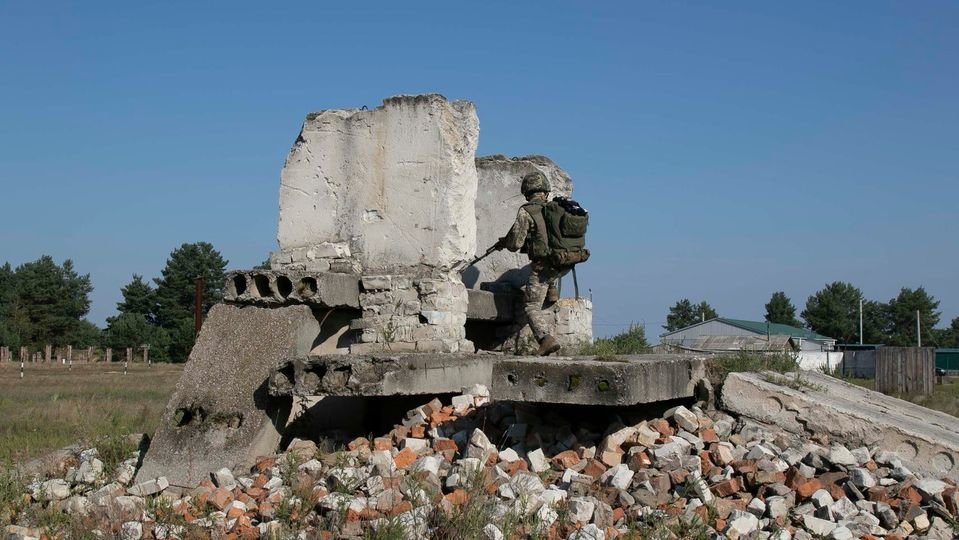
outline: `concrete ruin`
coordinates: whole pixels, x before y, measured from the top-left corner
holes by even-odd
[[[140,475],[155,475],[185,461],[198,464],[170,482],[188,484],[207,464],[205,456],[237,466],[248,466],[252,450],[275,444],[292,408],[288,394],[274,393],[276,403],[266,407],[260,398],[268,380],[296,358],[350,355],[345,362],[361,372],[364,355],[410,355],[399,362],[424,367],[417,374],[438,372],[432,368],[454,362],[455,353],[468,368],[438,382],[430,374],[424,387],[391,387],[392,393],[430,393],[441,387],[454,391],[474,382],[488,383],[492,376],[492,356],[475,356],[476,350],[520,353],[535,348],[522,308],[522,287],[529,270],[525,255],[500,252],[469,269],[468,260],[508,231],[522,200],[519,187],[523,173],[541,169],[554,185],[554,194],[570,195],[573,187],[569,175],[545,156],[475,158],[480,128],[473,103],[429,95],[390,97],[378,108],[331,110],[308,114],[282,169],[279,194],[278,250],[270,256],[271,269],[230,272],[225,288],[224,305],[212,311],[191,354],[190,364],[170,405]],[[555,320],[554,334],[569,351],[592,341],[592,302],[567,295],[550,308]],[[195,380],[208,380],[218,366],[232,366],[243,375],[217,378],[221,382],[202,389]],[[328,384],[314,390],[330,393]],[[272,333],[278,323],[283,332]]]

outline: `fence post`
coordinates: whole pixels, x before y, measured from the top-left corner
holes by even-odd
[[[86,363],[92,363],[93,361],[93,347],[91,346],[87,348],[86,359]]]
[[[147,364],[148,367],[152,367],[152,364],[150,363],[149,354],[150,345],[146,344],[142,345],[143,353],[143,360],[145,364]]]
[[[124,367],[124,375],[127,375],[128,365],[131,360],[132,356],[132,349],[133,348],[130,347],[126,348],[126,357]]]
[[[44,355],[44,363],[48,363],[52,362],[52,346],[48,344],[48,345],[45,346]]]
[[[72,371],[73,357],[73,349],[72,345],[68,345],[67,348],[67,357],[68,371]]]
[[[113,351],[112,348],[108,347],[107,349],[106,347],[105,358],[105,362],[107,363],[111,363],[112,361],[112,355]]]

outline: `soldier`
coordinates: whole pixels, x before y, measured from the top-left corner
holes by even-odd
[[[531,271],[525,289],[525,311],[532,331],[539,344],[537,355],[546,356],[559,350],[560,345],[554,336],[548,334],[549,326],[549,318],[544,308],[544,302],[548,301],[550,306],[558,300],[557,280],[568,272],[570,267],[556,267],[546,256],[549,252],[546,227],[543,215],[543,208],[548,199],[550,188],[547,178],[542,172],[537,171],[525,175],[522,179],[521,190],[527,201],[519,210],[515,221],[507,235],[497,241],[496,247],[514,252],[520,251],[529,255]]]

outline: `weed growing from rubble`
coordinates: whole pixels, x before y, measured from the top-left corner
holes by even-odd
[[[708,362],[707,369],[711,380],[715,383],[723,382],[728,374],[736,372],[762,372],[769,371],[779,373],[795,372],[799,370],[798,355],[789,352],[773,353],[763,353],[751,351],[740,351],[736,353],[720,355]]]
[[[821,391],[826,390],[821,385],[815,384],[803,377],[801,371],[797,371],[793,377],[785,375],[778,375],[767,373],[763,374],[763,379],[768,382],[800,391],[807,389],[817,391]]]
[[[99,459],[103,462],[105,475],[109,477],[114,477],[120,464],[134,455],[137,450],[137,445],[131,440],[129,436],[116,433],[113,433],[99,440],[95,445]]]
[[[678,516],[671,519],[665,512],[659,510],[653,510],[638,517],[627,524],[628,531],[622,538],[629,540],[649,539],[654,540],[707,540],[711,538],[709,526],[696,515],[689,517]],[[712,517],[716,514],[711,512]]]
[[[6,525],[13,524],[17,517],[25,506],[24,495],[25,487],[23,482],[16,470],[11,466],[0,466],[0,527],[5,527]]]
[[[285,455],[283,460],[279,462],[280,474],[283,483],[290,486],[295,485],[295,480],[297,475],[299,463],[295,454],[291,452]]]

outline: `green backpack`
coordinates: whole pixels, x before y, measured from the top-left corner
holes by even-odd
[[[585,246],[588,223],[588,212],[575,201],[564,197],[557,197],[547,202],[532,202],[524,205],[536,224],[536,230],[527,241],[526,250],[532,260],[545,260],[557,267],[571,266],[585,261],[591,256]]]

